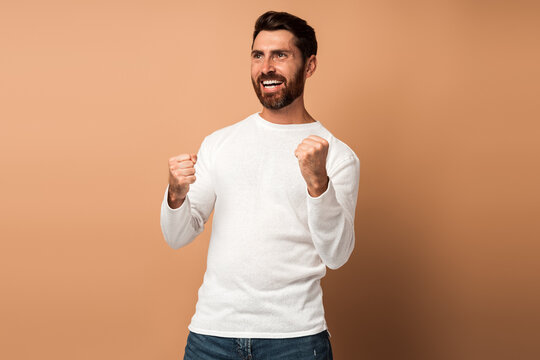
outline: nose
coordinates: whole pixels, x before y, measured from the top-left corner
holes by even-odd
[[[265,57],[264,62],[263,62],[261,71],[266,74],[271,72],[275,72],[274,62],[272,58],[270,57]]]

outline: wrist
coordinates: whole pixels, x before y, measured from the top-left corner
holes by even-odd
[[[310,184],[309,186],[308,184],[308,192],[310,196],[314,197],[318,197],[324,193],[327,190],[329,181],[329,177],[327,175],[325,179]]]
[[[169,189],[167,200],[169,207],[173,209],[179,208],[183,203],[185,199],[185,196],[180,196],[174,192]]]

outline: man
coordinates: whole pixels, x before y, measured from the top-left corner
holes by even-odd
[[[169,183],[161,207],[161,226],[166,241],[174,249],[187,245],[201,232],[213,209],[215,208],[205,276],[200,290],[195,313],[190,324],[184,359],[332,359],[332,351],[324,313],[320,280],[326,274],[326,266],[335,270],[347,261],[354,247],[354,219],[359,177],[359,159],[349,147],[336,138],[307,112],[304,105],[303,90],[306,79],[312,76],[317,66],[317,44],[314,31],[304,20],[285,12],[267,12],[259,17],[255,25],[251,56],[251,76],[254,89],[263,107],[262,112],[253,114],[241,121],[212,133],[204,139],[197,154],[182,154],[169,159]]]

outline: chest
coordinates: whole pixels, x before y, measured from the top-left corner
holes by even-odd
[[[264,136],[240,137],[223,144],[215,155],[214,164],[214,180],[217,199],[234,201],[234,198],[249,202],[251,206],[259,207],[271,204],[286,204],[295,207],[305,202],[306,184],[299,167],[298,160],[294,154],[297,147],[304,138],[303,134],[295,136],[280,137]]]

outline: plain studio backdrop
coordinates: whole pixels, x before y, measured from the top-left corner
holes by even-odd
[[[0,196],[0,359],[181,359],[205,268],[210,226],[191,245],[176,251],[165,245],[159,225],[159,209],[167,181],[167,158],[183,152],[196,152],[204,136],[217,129],[232,124],[261,109],[250,82],[250,43],[255,19],[266,10],[287,11],[306,19],[316,30],[320,46],[318,70],[306,84],[306,105],[311,114],[357,153],[362,163],[356,222],[356,248],[347,264],[323,278],[324,302],[336,360],[423,360],[538,359],[540,331],[539,198],[539,6],[533,2],[483,1],[274,1],[187,2],[164,0],[61,1],[9,0],[0,2]]]

